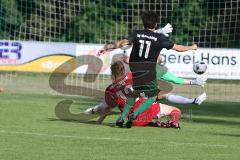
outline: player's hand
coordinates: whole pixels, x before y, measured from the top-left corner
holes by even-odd
[[[172,33],[173,28],[171,24],[168,23],[167,25],[162,28],[157,29],[156,32],[157,33],[163,34],[167,37],[169,37],[169,33]]]
[[[168,37],[168,33],[172,33],[173,28],[171,24],[170,23],[166,23],[168,24],[162,28],[163,32],[165,32],[167,35]]]
[[[122,59],[124,63],[129,64],[129,56],[125,55],[124,55],[120,58]]]
[[[192,44],[191,48],[193,49],[191,50],[197,50],[198,47],[197,44]]]
[[[97,54],[97,56],[100,56],[106,53],[107,52],[105,48],[103,48],[99,50]]]
[[[191,79],[191,84],[194,85],[198,85],[204,87],[205,83],[206,85],[207,79],[206,77],[198,77],[196,78],[192,80]]]

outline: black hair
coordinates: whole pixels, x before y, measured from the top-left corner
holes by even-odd
[[[144,11],[142,15],[142,19],[143,23],[145,29],[154,29],[156,26],[158,19],[158,15],[153,11]]]

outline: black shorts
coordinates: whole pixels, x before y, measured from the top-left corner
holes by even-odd
[[[160,91],[158,87],[157,80],[156,80],[146,83],[145,84],[140,86],[140,85],[136,86],[133,84],[134,94],[137,98],[138,97],[141,95],[139,94],[144,92],[145,96],[150,97],[152,97],[157,96]]]

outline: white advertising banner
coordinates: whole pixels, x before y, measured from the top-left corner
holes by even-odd
[[[210,79],[240,79],[240,49],[232,49],[210,48],[199,48],[199,49],[195,51],[177,52],[173,50],[170,50],[164,49],[161,51],[162,59],[162,64],[166,66],[169,70],[178,76],[186,78],[192,78],[198,76],[194,73],[193,69],[193,66],[194,62],[198,61],[202,61],[206,63],[207,67],[207,71],[203,75],[209,78]],[[118,50],[113,52],[112,55],[116,54],[123,51]],[[127,49],[127,55],[130,55],[131,49]]]
[[[51,72],[55,69],[60,65],[68,60],[72,57],[84,55],[92,55],[96,56],[98,50],[103,46],[98,44],[86,44],[70,43],[48,42],[15,41],[0,40],[0,70],[11,70],[47,72]],[[207,71],[203,74],[210,79],[240,79],[240,49],[232,49],[210,48],[200,48],[196,51],[178,52],[173,50],[169,50],[163,49],[161,53],[162,55],[162,64],[166,65],[170,71],[181,77],[190,78],[198,76],[193,72],[193,63],[197,61],[204,61],[207,65]],[[117,55],[121,56],[125,52],[121,49],[117,49],[99,57],[103,62],[103,66],[101,70],[100,74],[110,74],[110,65],[113,57]],[[76,68],[75,73],[86,73],[87,65]],[[126,54],[130,54],[132,48],[126,49]]]
[[[12,65],[28,63],[28,62],[44,57],[51,55],[66,55],[75,56],[76,50],[76,45],[78,44],[72,43],[65,43],[57,42],[59,43],[53,42],[43,42],[23,41],[18,41],[0,40],[0,65]]]
[[[164,50],[162,51],[163,55],[163,64],[165,64],[169,69],[171,71],[177,75],[180,76],[188,78],[189,77],[195,77],[196,75],[193,71],[193,63],[197,61],[202,61],[206,63],[207,65],[207,70],[205,74],[208,78],[213,79],[240,79],[240,49],[230,49],[210,48],[200,48],[196,51],[178,52],[171,50]]]

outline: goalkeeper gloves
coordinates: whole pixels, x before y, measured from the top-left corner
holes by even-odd
[[[199,85],[203,87],[204,87],[205,83],[206,85],[207,78],[205,77],[198,77],[190,81],[190,84],[193,85]]]
[[[167,37],[169,37],[169,33],[172,33],[173,27],[172,29],[172,25],[168,23],[167,25],[162,28],[157,29],[155,32],[161,34],[163,34]]]

